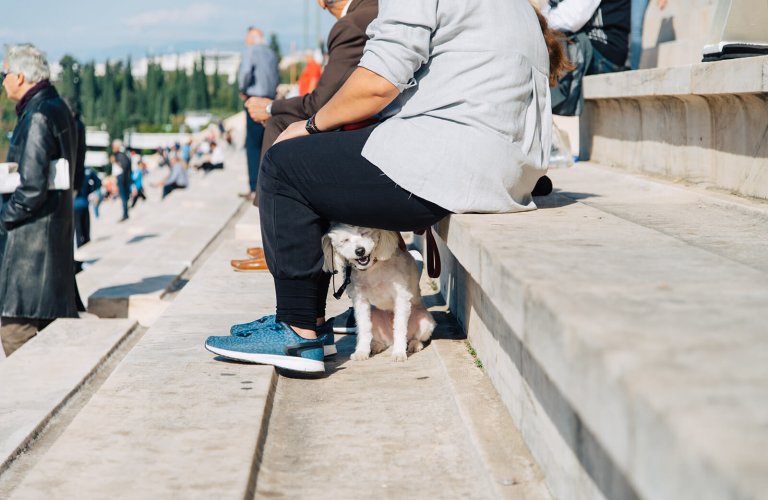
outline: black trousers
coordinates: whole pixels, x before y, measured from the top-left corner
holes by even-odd
[[[401,188],[360,154],[375,125],[355,131],[323,133],[279,143],[267,152],[261,166],[259,190],[261,228],[266,260],[275,282],[278,320],[301,328],[314,329],[327,291],[328,275],[322,271],[323,257],[320,239],[333,222],[397,231],[411,231],[432,225],[448,215],[448,211]]]
[[[90,241],[90,216],[89,209],[87,206],[84,208],[74,208],[74,219],[75,227],[76,245],[78,248]]]

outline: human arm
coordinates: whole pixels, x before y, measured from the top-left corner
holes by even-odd
[[[329,58],[316,89],[306,95],[289,99],[275,101],[272,106],[272,114],[288,114],[308,117],[314,114],[333,97],[356,69],[361,57],[368,38],[362,30],[350,22],[343,19],[334,26],[328,38]]]
[[[31,122],[23,148],[18,157],[19,169],[21,180],[19,187],[13,192],[8,202],[4,204],[0,213],[0,222],[6,230],[13,229],[35,216],[36,212],[43,206],[48,196],[48,180],[50,168],[50,164],[57,146],[47,118],[42,113],[36,113],[30,118]]]
[[[601,0],[563,0],[554,8],[547,4],[541,11],[547,20],[550,28],[562,32],[566,32],[575,33],[582,29],[593,16],[600,5]]]
[[[414,75],[430,58],[430,44],[432,33],[437,24],[437,0],[424,0],[414,3],[410,0],[388,0],[380,3],[379,17],[369,26],[368,33],[371,38],[367,43],[359,66],[335,95],[316,114],[315,123],[320,131],[334,130],[344,125],[356,123],[367,119],[380,112],[403,91],[416,85]],[[293,124],[279,137],[279,141],[306,134],[302,124]]]

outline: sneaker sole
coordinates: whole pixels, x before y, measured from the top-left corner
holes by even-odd
[[[357,332],[357,327],[348,327],[340,326],[338,327],[333,327],[333,331],[334,333],[345,334],[356,334]]]
[[[324,361],[320,361],[303,358],[280,355],[274,355],[255,353],[246,353],[213,347],[206,344],[205,346],[207,350],[215,354],[231,359],[253,363],[266,365],[270,365],[288,370],[309,373],[319,373],[325,371]]]

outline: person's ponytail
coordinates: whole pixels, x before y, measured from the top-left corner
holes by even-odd
[[[568,59],[566,53],[564,45],[565,41],[565,37],[560,33],[549,28],[547,21],[537,8],[535,9],[548,50],[550,63],[550,85],[555,86],[559,77],[564,73],[575,68]]]

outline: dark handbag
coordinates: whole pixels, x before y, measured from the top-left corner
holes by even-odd
[[[593,54],[593,48],[591,42],[585,33],[576,33],[568,36],[565,41],[565,47],[568,58],[575,68],[560,78],[552,91],[552,108],[553,114],[564,116],[579,116],[582,112],[584,107],[583,84],[583,79],[592,62]]]

